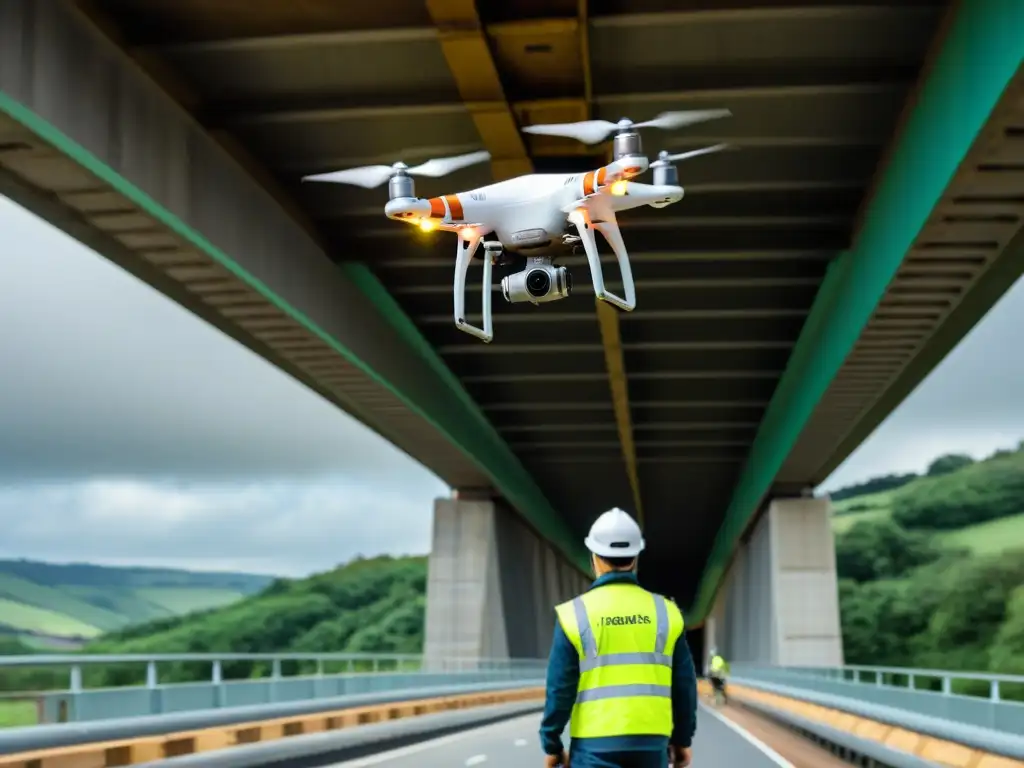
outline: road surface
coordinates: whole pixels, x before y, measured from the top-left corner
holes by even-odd
[[[369,768],[376,765],[391,768],[539,768],[543,767],[543,756],[540,750],[538,737],[539,715],[534,714],[394,750],[336,764],[330,768]],[[694,756],[691,768],[794,768],[791,764],[715,712],[701,705],[698,715],[698,729],[693,748]]]

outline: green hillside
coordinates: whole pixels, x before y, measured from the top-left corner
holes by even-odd
[[[69,642],[90,640],[104,633],[134,624],[227,605],[259,591],[271,583],[272,577],[232,573],[202,573],[171,569],[119,568],[83,564],[61,565],[24,560],[0,560],[0,634],[13,635],[32,647],[63,646]]]
[[[1024,529],[1024,446],[1015,451],[1000,451],[981,462],[959,455],[939,457],[923,476],[888,476],[900,480],[898,487],[859,495],[846,493],[833,506],[845,656],[850,664],[981,670],[1017,674],[1024,672]],[[1008,691],[1007,697],[1022,698],[1024,691]],[[870,480],[861,485],[871,488],[880,485]]]

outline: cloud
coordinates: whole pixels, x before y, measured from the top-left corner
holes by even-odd
[[[126,480],[103,480],[10,487],[0,492],[0,520],[4,521],[0,558],[24,557],[59,562],[86,561],[108,565],[144,564],[210,570],[230,570],[298,576],[326,569],[360,554],[394,553],[423,554],[429,550],[431,499],[438,489],[413,486],[405,489],[359,485],[345,478],[316,480],[239,483],[179,483]]]
[[[215,479],[277,475],[288,477],[337,472],[363,477],[390,477],[422,471],[408,457],[331,404],[146,285],[0,197],[0,229],[5,247],[0,254],[0,329],[0,362],[0,480],[88,478],[97,475],[162,476]]]

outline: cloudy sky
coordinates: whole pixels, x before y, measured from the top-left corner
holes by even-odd
[[[403,454],[242,347],[28,213],[0,199],[0,556],[117,564],[138,563],[298,575],[327,568],[358,553],[421,552],[428,550],[432,499],[448,490],[439,480]],[[955,449],[980,456],[1024,438],[1024,400],[1018,395],[1024,376],[1024,354],[1014,354],[1024,322],[1024,288],[1019,286],[824,487],[834,487],[879,473],[922,469],[933,456]]]

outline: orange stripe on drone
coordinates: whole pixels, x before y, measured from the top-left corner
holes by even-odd
[[[430,207],[430,218],[444,218],[447,212],[445,206],[444,201],[439,197],[429,199]]]
[[[452,220],[460,221],[464,219],[464,213],[462,205],[457,195],[445,195],[444,199],[447,203],[451,214]]]
[[[597,178],[596,182],[598,188],[605,184],[607,173],[606,167],[601,167],[597,172]]]
[[[584,177],[583,184],[583,194],[588,195],[592,194],[596,191],[595,184],[595,172],[587,172]]]

